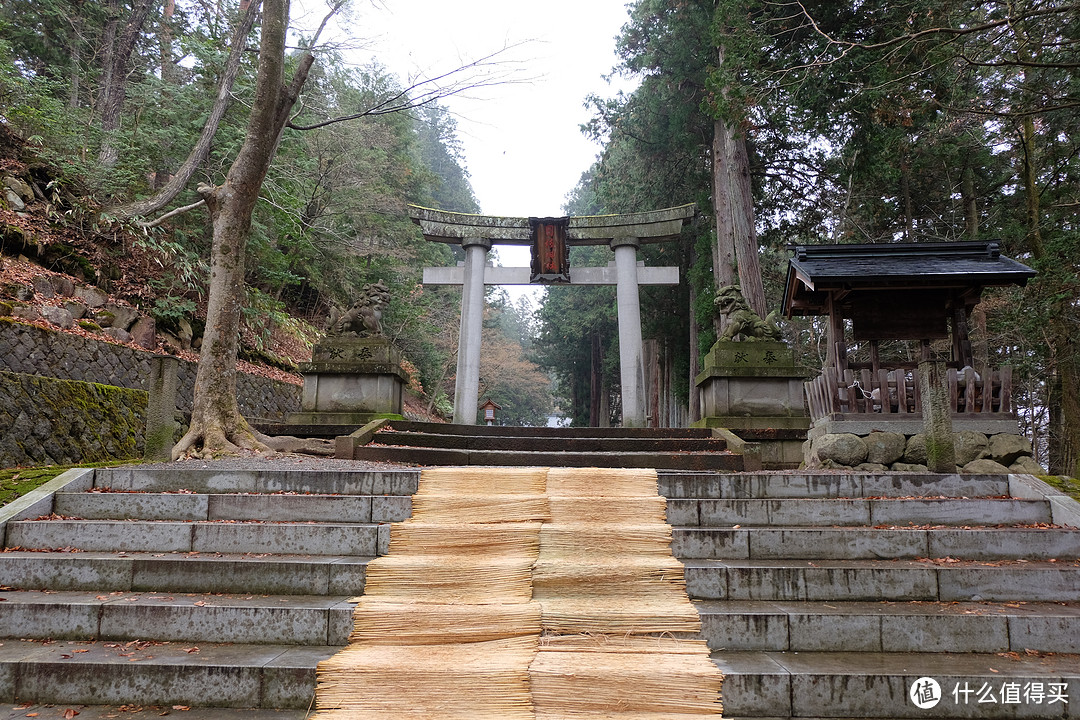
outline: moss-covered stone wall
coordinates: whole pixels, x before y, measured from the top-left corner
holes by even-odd
[[[141,455],[147,403],[147,392],[99,384],[0,371],[0,467],[77,463],[136,458]]]
[[[19,373],[101,384],[146,391],[151,353],[20,323],[9,318],[0,318],[0,371]],[[302,390],[299,386],[240,373],[237,378],[237,388],[240,410],[245,417],[283,420],[286,414],[299,411]],[[178,408],[187,415],[191,410],[197,364],[180,360],[178,371]]]

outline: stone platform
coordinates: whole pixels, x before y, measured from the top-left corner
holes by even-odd
[[[1076,718],[1080,697],[1080,505],[1030,476],[866,473],[660,471],[659,490],[666,499],[674,555],[681,560],[715,662],[726,674],[723,693],[725,716],[735,718]],[[210,463],[73,471],[2,510],[5,550],[0,556],[0,710],[0,717],[61,717],[69,707],[87,718],[110,717],[120,705],[151,707],[187,718],[303,719],[314,689],[315,665],[346,642],[352,598],[364,591],[366,562],[385,550],[389,524],[410,517],[418,470],[244,469]],[[953,689],[989,687],[996,698],[1014,682],[1021,688],[1019,702],[954,703]],[[914,707],[907,693],[924,676],[937,679],[944,695],[932,712]],[[1052,688],[1070,700],[1048,702]]]

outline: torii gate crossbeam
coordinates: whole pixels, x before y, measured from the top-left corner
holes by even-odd
[[[473,425],[476,421],[484,284],[553,284],[549,278],[568,278],[557,284],[585,285],[616,284],[620,347],[620,371],[623,411],[622,424],[627,427],[645,426],[645,395],[639,295],[639,284],[678,284],[678,267],[650,268],[637,262],[637,249],[641,244],[671,240],[680,233],[683,221],[695,215],[694,205],[641,213],[542,219],[471,215],[410,206],[410,216],[419,226],[428,241],[462,245],[466,254],[464,265],[454,268],[424,268],[424,284],[463,285],[462,310],[454,404],[454,423]],[[568,245],[608,245],[614,251],[615,261],[606,267],[580,268],[538,268],[538,257],[543,256],[543,263],[551,262],[551,231],[547,235],[548,249],[540,248],[537,229],[559,225],[559,242]],[[486,265],[486,254],[493,244],[532,245],[533,268],[497,268]],[[555,257],[565,252],[563,247],[554,253]]]

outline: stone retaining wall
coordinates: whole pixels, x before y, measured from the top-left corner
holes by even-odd
[[[69,334],[57,332],[0,318],[0,371],[86,382],[137,390],[147,390],[151,353]],[[237,378],[237,390],[240,409],[244,417],[283,420],[288,413],[299,411],[302,387],[241,373]],[[189,415],[191,409],[197,364],[180,360],[178,371],[178,408]]]
[[[141,456],[147,403],[147,392],[100,384],[58,379],[0,371],[0,467],[64,464],[135,458]]]
[[[807,468],[854,470],[866,472],[927,472],[926,436],[921,433],[911,435],[895,432],[873,431],[865,435],[850,433],[829,433],[816,436],[804,444],[804,463]],[[953,434],[958,472],[974,474],[1003,474],[1014,473],[1045,474],[1045,470],[1032,457],[1032,443],[1025,437],[1008,433],[989,435],[976,431],[964,430]]]

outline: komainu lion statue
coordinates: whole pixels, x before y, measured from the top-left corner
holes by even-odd
[[[390,301],[390,293],[385,284],[381,282],[364,285],[359,296],[349,309],[343,312],[333,307],[325,328],[327,335],[346,337],[379,337],[383,335],[381,324],[382,310]]]
[[[738,285],[729,285],[720,289],[714,299],[714,306],[719,314],[726,318],[724,335],[718,340],[725,341],[732,341],[741,334],[744,340],[752,341],[763,340],[782,341],[781,331],[777,324],[778,311],[771,312],[764,320],[750,309]]]

